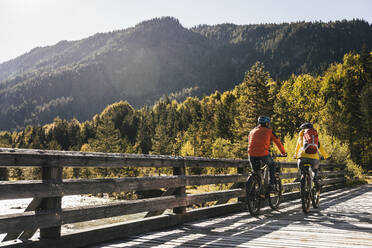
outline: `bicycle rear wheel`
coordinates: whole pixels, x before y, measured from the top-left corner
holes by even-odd
[[[312,194],[312,204],[313,208],[317,208],[319,207],[320,197],[320,193],[321,189],[320,185],[314,185]]]
[[[256,176],[252,175],[248,180],[246,187],[246,201],[250,214],[255,216],[259,214],[261,204],[260,189],[260,181],[258,180]]]
[[[270,207],[274,210],[278,209],[281,200],[282,194],[282,186],[281,179],[278,177],[276,177],[276,181],[275,186],[274,184],[275,190],[273,191],[268,193],[268,199]]]
[[[310,209],[311,199],[311,179],[309,174],[307,173],[301,177],[301,198],[302,208],[304,213],[308,213]]]

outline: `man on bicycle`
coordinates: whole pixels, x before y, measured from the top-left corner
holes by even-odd
[[[258,126],[251,130],[249,134],[248,141],[248,151],[249,159],[251,167],[254,171],[259,170],[262,162],[268,165],[270,174],[270,185],[271,190],[275,190],[274,186],[276,182],[275,175],[275,164],[269,152],[269,148],[272,141],[276,144],[282,155],[286,155],[285,149],[280,140],[273,132],[271,128],[269,127],[270,123],[270,118],[266,116],[260,116],[258,119]]]
[[[320,162],[319,153],[325,158],[323,159],[330,159],[329,155],[325,152],[324,148],[320,143],[318,139],[318,135],[316,131],[311,123],[303,123],[300,127],[300,131],[296,146],[294,158],[298,158],[298,162],[297,162],[299,170],[303,170],[304,164],[311,164],[312,170],[314,173],[314,182],[317,186],[319,182],[318,171]]]

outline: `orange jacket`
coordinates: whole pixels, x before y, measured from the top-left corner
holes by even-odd
[[[279,138],[272,132],[272,129],[263,126],[259,126],[255,128],[249,133],[248,142],[248,152],[249,156],[256,156],[258,157],[263,156],[267,156],[269,153],[269,148],[272,140],[274,142],[282,154],[286,154],[284,147],[281,142]]]

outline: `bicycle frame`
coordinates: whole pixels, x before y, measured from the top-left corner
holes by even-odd
[[[312,182],[313,182],[314,174],[314,172],[312,170],[312,165],[307,163],[302,165],[304,166],[304,169],[301,169],[301,178],[307,173],[309,174]],[[305,173],[302,172],[304,171]]]
[[[260,207],[261,203],[267,199],[270,206],[273,210],[278,209],[282,193],[282,187],[281,180],[279,174],[275,173],[276,182],[273,188],[269,190],[269,165],[261,161],[259,169],[253,171],[252,175],[248,179],[246,186],[247,201],[247,205],[249,210],[252,215],[256,215],[259,214]]]
[[[314,181],[314,173],[312,170],[312,165],[308,163],[306,163],[302,165],[301,172],[301,198],[302,208],[304,212],[304,213],[308,213],[310,208],[310,201],[311,201],[314,208],[318,208],[319,204],[320,190],[319,186],[315,186]]]
[[[266,164],[261,164],[260,169],[258,172],[255,172],[257,177],[258,177],[258,181],[259,179],[261,183],[260,191],[263,196],[265,195],[269,179],[269,174],[268,165]]]

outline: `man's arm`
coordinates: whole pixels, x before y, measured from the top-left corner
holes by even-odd
[[[278,148],[282,155],[286,154],[286,152],[283,145],[278,137],[272,132],[271,137],[271,138],[274,142]]]

